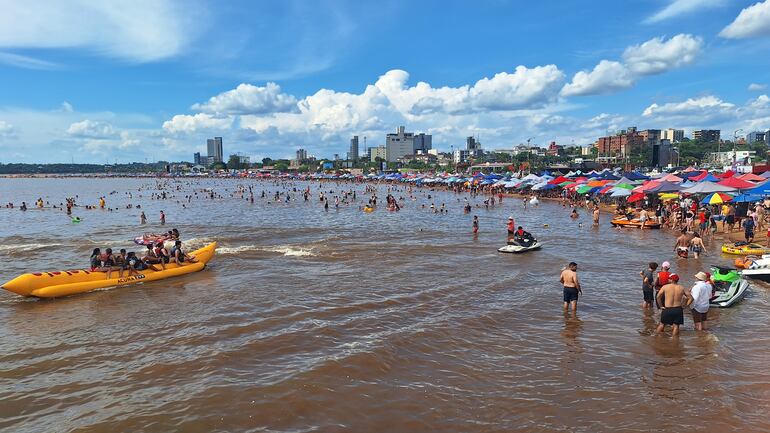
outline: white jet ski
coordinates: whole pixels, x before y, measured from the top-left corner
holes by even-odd
[[[712,267],[712,276],[715,286],[715,296],[710,299],[710,307],[721,308],[726,308],[730,307],[742,299],[745,295],[749,287],[749,283],[737,270],[729,268]]]
[[[521,253],[533,250],[539,249],[543,244],[533,238],[526,241],[520,243],[514,240],[509,240],[507,245],[502,247],[498,249],[499,252],[508,253]]]

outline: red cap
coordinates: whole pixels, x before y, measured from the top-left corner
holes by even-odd
[[[679,280],[679,276],[676,274],[671,274],[669,277],[670,280],[674,282],[678,282]]]

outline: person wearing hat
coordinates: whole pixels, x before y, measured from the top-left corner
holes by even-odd
[[[690,291],[692,299],[691,305],[691,309],[695,330],[706,330],[707,315],[709,307],[709,303],[712,293],[712,288],[709,282],[710,278],[705,272],[698,272],[695,276],[697,281]]]
[[[509,216],[507,224],[507,230],[508,236],[509,238],[513,236],[515,232],[515,224],[513,216]]]
[[[680,327],[684,322],[683,305],[688,305],[692,302],[692,298],[679,283],[679,276],[672,273],[669,277],[669,283],[663,286],[657,294],[657,300],[662,309],[660,319],[661,321],[656,330],[657,333],[662,333],[667,325],[672,325],[672,336],[678,336]]]

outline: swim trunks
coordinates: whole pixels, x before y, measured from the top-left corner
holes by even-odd
[[[563,294],[563,296],[564,302],[568,302],[577,301],[578,299],[579,294],[577,289],[573,287],[564,287]]]
[[[681,306],[679,307],[667,307],[662,310],[661,315],[661,323],[665,325],[682,325],[684,322],[683,314],[683,310]]]

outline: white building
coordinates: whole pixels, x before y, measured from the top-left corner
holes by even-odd
[[[681,142],[684,138],[684,130],[670,128],[661,131],[661,140],[666,139],[672,143],[676,143]]]
[[[386,160],[389,162],[397,162],[399,158],[401,158],[406,155],[412,155],[414,152],[414,137],[413,133],[405,132],[405,126],[399,126],[396,133],[392,133],[386,134],[386,142],[385,146],[386,150]]]

